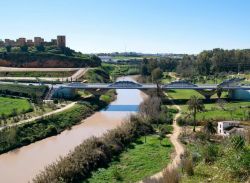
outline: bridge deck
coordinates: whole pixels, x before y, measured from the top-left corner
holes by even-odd
[[[80,83],[76,85],[66,85],[68,84],[60,85],[60,86],[64,88],[81,89],[156,89],[158,85],[154,84],[141,84],[141,86],[129,86],[131,85],[125,86],[112,86],[109,84],[98,84],[100,83],[86,84]],[[164,90],[177,89],[186,89],[203,90],[211,90],[219,88],[217,87],[219,86],[215,84],[213,85],[209,85],[203,84],[205,85],[189,86],[167,86],[161,85],[158,87]],[[250,86],[242,86],[238,85],[240,86],[221,86],[219,87],[225,90],[237,89],[250,90]]]

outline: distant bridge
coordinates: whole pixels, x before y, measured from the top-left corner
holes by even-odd
[[[234,91],[238,89],[245,90],[250,90],[250,85],[244,85],[239,83],[245,79],[237,78],[231,78],[233,79],[226,80],[219,84],[194,84],[184,80],[175,81],[165,84],[158,84],[148,83],[146,84],[142,83],[138,83],[131,81],[119,81],[112,83],[85,83],[77,82],[58,84],[53,85],[44,83],[45,85],[49,86],[50,89],[46,96],[46,99],[50,99],[54,97],[63,97],[67,98],[73,95],[75,90],[78,89],[88,90],[95,95],[98,95],[104,93],[102,92],[111,89],[136,89],[143,90],[152,89],[163,90],[186,89],[190,89],[195,90],[208,99],[213,95],[220,90],[221,91]],[[22,83],[27,85],[32,83]],[[39,84],[34,84],[37,85]]]
[[[130,81],[119,81],[112,83],[82,83],[78,82],[61,84],[54,85],[52,90],[51,86],[50,91],[47,96],[49,96],[47,99],[55,97],[64,97],[72,95],[75,89],[83,89],[89,91],[95,95],[99,95],[106,91],[110,89],[137,89],[141,90],[152,89],[157,89],[157,91],[162,90],[185,89],[190,89],[195,90],[208,99],[213,95],[220,90],[223,91],[234,91],[237,89],[250,90],[250,85],[241,85],[240,82],[245,79],[234,78],[232,79],[226,80],[219,84],[194,84],[184,80],[174,81],[167,84],[162,84],[164,85],[150,83],[146,84],[138,83]]]
[[[66,88],[79,89],[143,89],[155,89],[159,88],[164,90],[175,89],[184,89],[205,90],[211,90],[220,88],[220,89],[224,90],[241,89],[246,90],[250,90],[250,85],[243,85],[237,84],[242,80],[235,82],[229,82],[227,81],[220,84],[196,84],[198,85],[185,81],[176,81],[163,85],[148,83],[150,84],[143,84],[130,81],[120,81],[113,83],[78,83],[80,82],[65,84],[60,84],[56,87]]]

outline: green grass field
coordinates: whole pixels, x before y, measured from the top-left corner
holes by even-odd
[[[190,99],[190,97],[194,95],[202,99],[204,99],[204,98],[201,94],[194,90],[189,90],[181,89],[179,90],[171,90],[167,91],[168,96],[172,98],[173,99],[188,99],[186,100]]]
[[[213,100],[213,103],[207,103],[203,102],[205,106],[205,111],[197,114],[197,119],[200,120],[210,119],[231,120],[245,120],[247,117],[247,112],[249,111],[250,103],[250,102],[244,101],[234,101],[226,102],[224,107],[225,109],[224,111],[216,102],[216,100]],[[171,98],[177,100],[175,101],[182,100],[184,101],[180,106],[182,109],[183,114],[188,113],[188,107],[186,104],[187,101],[193,94],[201,99],[205,99],[202,95],[197,92],[193,90],[170,90],[172,91],[167,91],[167,93]],[[222,95],[222,98],[226,99],[225,98],[227,94],[225,91]],[[212,100],[218,98],[216,94],[212,96]]]
[[[250,102],[236,101],[231,101],[233,102],[226,103],[224,107],[225,109],[224,111],[217,103],[205,104],[205,111],[197,114],[197,119],[200,120],[211,119],[230,120],[247,120],[248,115],[247,112],[249,111],[250,103]],[[183,105],[182,108],[183,112],[186,113],[188,112],[188,107],[187,105]]]
[[[11,116],[13,112],[13,110],[16,110],[17,114],[21,114],[20,113],[29,111],[32,108],[30,104],[27,99],[19,99],[4,97],[0,97],[0,115],[3,114],[5,114],[7,116]]]
[[[103,182],[107,183],[124,182],[135,182],[141,180],[162,170],[167,165],[170,160],[170,155],[172,151],[172,147],[168,139],[164,139],[162,143],[164,145],[160,145],[160,142],[157,135],[147,136],[147,141],[148,142],[144,143],[144,137],[140,138],[138,142],[133,144],[133,147],[124,152],[120,155],[119,159],[113,161],[108,168],[101,168],[92,174],[91,178],[82,182],[86,183],[88,182],[91,183],[96,183]]]

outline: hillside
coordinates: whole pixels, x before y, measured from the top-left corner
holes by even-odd
[[[55,47],[46,47],[40,48],[30,47],[26,50],[22,50],[22,49],[18,47],[14,47],[8,52],[4,49],[0,49],[0,66],[11,67],[25,67],[29,68],[33,67],[37,67],[44,68],[42,67],[50,68],[57,67],[66,68],[73,67],[71,68],[78,67],[93,67],[100,66],[101,60],[97,56],[91,55],[86,55],[79,52],[75,52],[75,51],[68,48],[59,49]]]

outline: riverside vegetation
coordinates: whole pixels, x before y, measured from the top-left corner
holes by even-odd
[[[180,138],[183,143],[186,144],[187,150],[183,157],[182,170],[181,176],[184,183],[194,183],[202,181],[206,181],[220,183],[228,182],[231,183],[235,183],[249,181],[250,173],[250,131],[249,131],[242,135],[234,135],[229,138],[224,139],[220,137],[215,135],[216,130],[211,122],[209,122],[201,129],[203,130],[193,133],[183,133]]]
[[[165,120],[161,117],[169,118],[173,117],[173,113],[168,111],[167,108],[162,105],[160,99],[156,97],[151,97],[141,105],[139,114],[135,116],[131,116],[129,120],[125,122],[120,126],[115,129],[109,131],[101,137],[94,137],[86,140],[65,157],[50,165],[33,180],[36,183],[63,182],[80,182],[91,176],[91,172],[95,172],[99,168],[106,168],[108,169],[103,171],[108,173],[114,169],[114,163],[118,166],[123,164],[123,156],[128,156],[129,153],[135,161],[127,159],[130,163],[128,169],[135,167],[138,163],[142,162],[146,163],[139,171],[136,180],[144,179],[142,172],[146,172],[146,175],[158,172],[162,166],[166,166],[169,159],[170,149],[171,145],[167,145],[170,143],[162,139],[166,136],[161,134],[171,133],[171,128],[165,128],[166,126],[171,124],[171,122],[167,124]],[[139,156],[137,148],[146,148],[145,152],[155,153],[155,149],[151,146],[162,146],[164,147],[159,147],[159,151],[163,151],[162,155],[164,156],[163,161],[164,162],[152,160],[158,165],[153,166],[151,161],[145,161],[138,157]],[[111,181],[119,181],[120,177],[119,172],[115,171],[112,177],[109,176],[105,178]],[[124,180],[128,180],[127,173],[122,175]],[[93,174],[93,179],[96,179],[98,172]],[[139,141],[144,144],[133,144]],[[150,134],[154,134],[159,137],[150,136]],[[120,161],[117,162],[117,158],[121,157]],[[144,166],[149,167],[144,170]],[[166,144],[166,150],[163,149]],[[130,147],[135,145],[134,149]],[[148,104],[152,104],[149,107]],[[159,116],[156,119],[155,116]],[[157,156],[155,157],[159,158],[161,157]],[[98,177],[97,180],[101,180]]]
[[[78,102],[78,104],[72,108],[60,113],[27,123],[22,125],[11,127],[7,127],[0,131],[0,154],[8,151],[22,146],[27,145],[41,139],[60,133],[64,130],[78,123],[83,119],[89,116],[94,112],[104,107],[109,104],[104,101],[94,98],[90,98],[89,101],[82,102]],[[110,91],[105,95],[110,95],[110,99],[114,99],[115,93]]]

